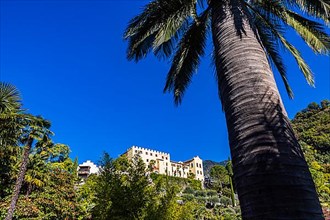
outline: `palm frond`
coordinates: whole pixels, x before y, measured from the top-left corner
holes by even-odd
[[[293,1],[295,5],[299,7],[302,11],[307,13],[309,15],[323,20],[328,24],[330,24],[330,2],[327,0],[297,0]]]
[[[168,40],[163,42],[158,45],[156,45],[154,41],[153,46],[153,52],[159,59],[166,58],[170,57],[172,55],[175,48],[175,46],[178,40],[187,29],[189,27],[189,23],[186,19],[185,21],[181,23],[181,25],[171,36]]]
[[[204,55],[204,51],[206,42],[207,31],[209,24],[209,11],[207,8],[198,19],[191,24],[191,25],[180,41],[175,55],[173,59],[172,65],[168,73],[166,83],[164,88],[164,92],[168,91],[169,92],[173,91],[175,104],[181,103],[183,95],[185,91],[191,80],[193,74],[197,69],[200,61],[200,57]]]
[[[309,47],[313,49],[314,52],[321,54],[328,54],[330,50],[330,37],[325,31],[322,24],[303,17],[300,15],[290,10],[289,10],[287,6],[283,4],[281,0],[270,0],[268,1],[262,1],[255,4],[259,11],[264,11],[268,13],[264,15],[266,19],[277,17],[282,20],[283,23],[293,28],[303,39]],[[273,14],[273,17],[269,16]]]
[[[159,5],[159,1],[153,1],[148,4],[145,7],[143,11],[140,15],[135,16],[134,18],[130,20],[128,25],[125,31],[124,36],[125,39],[129,38],[131,36],[135,35],[138,31],[140,29],[146,24],[148,19],[150,19],[157,14],[158,7]]]
[[[283,45],[284,49],[289,52],[293,56],[296,61],[299,68],[303,74],[306,80],[309,85],[314,86],[314,79],[313,74],[311,70],[308,65],[302,57],[299,51],[291,44],[284,38],[281,32],[261,11],[255,8],[249,4],[245,3],[246,4],[248,8],[250,8],[253,14],[256,18],[260,19],[261,22],[263,22],[264,26],[270,30],[273,36],[274,37]]]
[[[123,38],[128,39],[129,43],[127,54],[127,59],[137,61],[146,56],[153,47],[154,51],[161,52],[164,47],[160,47],[170,40],[177,32],[185,22],[187,18],[191,15],[195,1],[193,0],[155,0],[146,6],[142,13],[134,18],[130,21]],[[170,47],[166,47],[167,51],[172,49]],[[170,54],[166,51],[165,55]]]
[[[279,48],[278,42],[276,38],[275,39],[271,31],[266,27],[264,25],[260,18],[256,18],[256,20],[255,24],[259,34],[260,39],[266,51],[268,59],[272,65],[273,69],[275,67],[278,71],[281,77],[286,89],[288,95],[291,100],[294,96],[293,92],[289,84],[287,77],[287,73],[285,65],[280,54],[278,50]]]
[[[21,97],[19,92],[17,88],[14,86],[8,83],[0,82],[0,113],[1,113],[5,111],[18,111],[21,107]]]
[[[330,50],[330,39],[329,35],[325,32],[322,26],[322,24],[312,21],[303,17],[296,13],[289,10],[286,10],[285,17],[283,18],[285,22],[296,30],[296,31],[304,40],[314,51],[315,52],[322,54],[328,54]]]
[[[299,51],[291,44],[281,35],[279,35],[279,39],[280,39],[282,43],[288,51],[292,54],[296,61],[300,70],[301,70],[305,78],[309,85],[314,86],[314,77],[312,72],[310,68],[303,58],[302,57]]]
[[[8,145],[16,146],[21,142],[20,138],[23,133],[24,128],[26,127],[27,123],[25,116],[27,114],[19,113],[21,112],[4,111],[4,113],[0,113],[0,147]]]
[[[179,11],[166,19],[166,22],[163,23],[159,29],[156,36],[155,35],[155,40],[153,43],[153,48],[157,48],[158,47],[162,44],[170,40],[185,22],[187,17],[192,14],[191,9],[192,11],[194,7],[190,6],[191,7],[183,7],[184,11]],[[180,8],[182,7],[177,7]]]

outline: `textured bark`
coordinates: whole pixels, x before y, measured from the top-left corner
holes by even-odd
[[[27,168],[28,161],[29,157],[29,153],[32,146],[33,140],[32,138],[29,138],[27,142],[27,144],[24,148],[22,156],[22,161],[18,177],[15,184],[14,191],[13,191],[11,203],[6,216],[5,220],[12,220],[19,194],[25,175]]]
[[[323,219],[320,205],[314,185],[301,149],[294,134],[284,108],[272,73],[265,53],[262,46],[258,40],[257,35],[250,23],[249,18],[239,0],[213,0],[212,5],[212,31],[215,50],[214,54],[220,95],[226,118],[234,173],[234,181],[240,201],[243,219]]]

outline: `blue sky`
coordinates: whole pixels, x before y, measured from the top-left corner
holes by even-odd
[[[34,114],[43,116],[52,122],[52,128],[55,133],[54,141],[68,144],[72,149],[71,157],[78,157],[80,162],[89,159],[97,162],[103,151],[109,152],[112,157],[116,157],[132,145],[147,147],[171,153],[171,160],[186,160],[198,154],[202,159],[223,160],[229,156],[229,150],[225,119],[218,99],[213,67],[210,61],[211,50],[208,51],[184,98],[182,105],[178,107],[174,106],[171,94],[163,94],[162,91],[169,66],[169,61],[160,61],[151,55],[139,63],[128,62],[125,56],[127,44],[121,37],[129,19],[136,15],[147,1],[142,0],[82,1],[77,0],[39,1],[29,1],[1,0],[0,55],[0,80],[15,84],[22,93],[24,107]],[[313,101],[317,102],[330,97],[330,62],[329,57],[314,55],[294,33],[288,33],[289,38],[299,48],[315,74],[316,88],[309,87],[290,56],[285,55],[288,69],[288,77],[295,94],[294,100],[289,100],[277,73],[276,79],[290,118],[309,103]]]

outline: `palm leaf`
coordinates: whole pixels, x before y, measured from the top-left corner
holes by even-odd
[[[297,6],[302,10],[310,15],[323,20],[328,24],[330,23],[330,2],[327,0],[296,0],[291,2],[295,3],[293,4]]]
[[[322,24],[308,19],[303,17],[296,13],[290,10],[283,4],[281,0],[270,0],[266,2],[262,1],[255,4],[255,5],[259,11],[266,11],[265,18],[270,19],[276,18],[276,16],[283,21],[283,23],[288,25],[294,29],[304,40],[310,48],[312,48],[314,52],[321,54],[328,54],[330,49],[330,37],[325,31]]]
[[[21,99],[20,94],[17,88],[14,86],[10,84],[2,82],[0,82],[0,113],[6,111],[16,111],[21,108]]]
[[[297,32],[304,40],[314,51],[315,52],[322,54],[328,54],[330,50],[330,38],[328,34],[324,31],[321,24],[310,20],[303,17],[296,13],[289,10],[286,10],[285,17],[283,18],[285,22],[296,30]]]
[[[123,37],[129,41],[127,57],[130,60],[134,59],[136,61],[146,56],[153,47],[154,51],[161,52],[163,47],[160,47],[170,40],[177,32],[185,22],[187,18],[191,15],[195,1],[191,0],[155,0],[147,5],[142,13],[134,18],[130,22]],[[171,47],[166,47],[167,51],[171,49]],[[165,55],[171,54],[166,51]]]
[[[160,42],[158,46],[157,43],[153,42],[153,53],[159,58],[166,58],[170,57],[173,53],[173,51],[178,40],[187,29],[188,27],[188,22],[186,19],[183,23],[182,21],[180,28],[175,31],[177,32],[172,32],[175,34],[171,34],[171,38],[170,38],[166,41]]]
[[[191,24],[189,28],[180,41],[175,55],[173,59],[172,65],[168,73],[166,83],[164,88],[164,92],[168,91],[169,92],[173,91],[175,104],[181,103],[184,92],[191,80],[193,74],[197,69],[200,61],[200,57],[204,55],[204,51],[205,47],[207,31],[208,27],[209,10],[207,9],[198,19]]]
[[[272,33],[273,37],[279,41],[285,50],[289,52],[294,58],[299,68],[303,74],[309,85],[314,86],[314,79],[313,74],[310,69],[308,65],[302,57],[299,51],[291,44],[284,38],[280,30],[267,17],[262,11],[257,9],[253,7],[250,4],[246,3],[247,7],[251,9],[252,14],[262,22],[263,22],[264,26],[269,29],[270,32]]]
[[[260,19],[261,18],[257,18],[255,24],[259,34],[260,38],[265,49],[269,60],[272,65],[273,69],[275,67],[278,71],[281,77],[286,89],[288,95],[291,100],[294,96],[293,92],[291,88],[287,79],[287,73],[285,65],[280,54],[278,50],[279,47],[278,42],[274,37],[272,33],[263,23]]]

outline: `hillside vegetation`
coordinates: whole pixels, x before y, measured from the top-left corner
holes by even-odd
[[[305,157],[310,169],[321,203],[324,208],[330,208],[330,104],[329,100],[323,100],[320,104],[314,103],[309,104],[307,108],[297,113],[292,122],[294,130],[295,130],[303,150]]]

